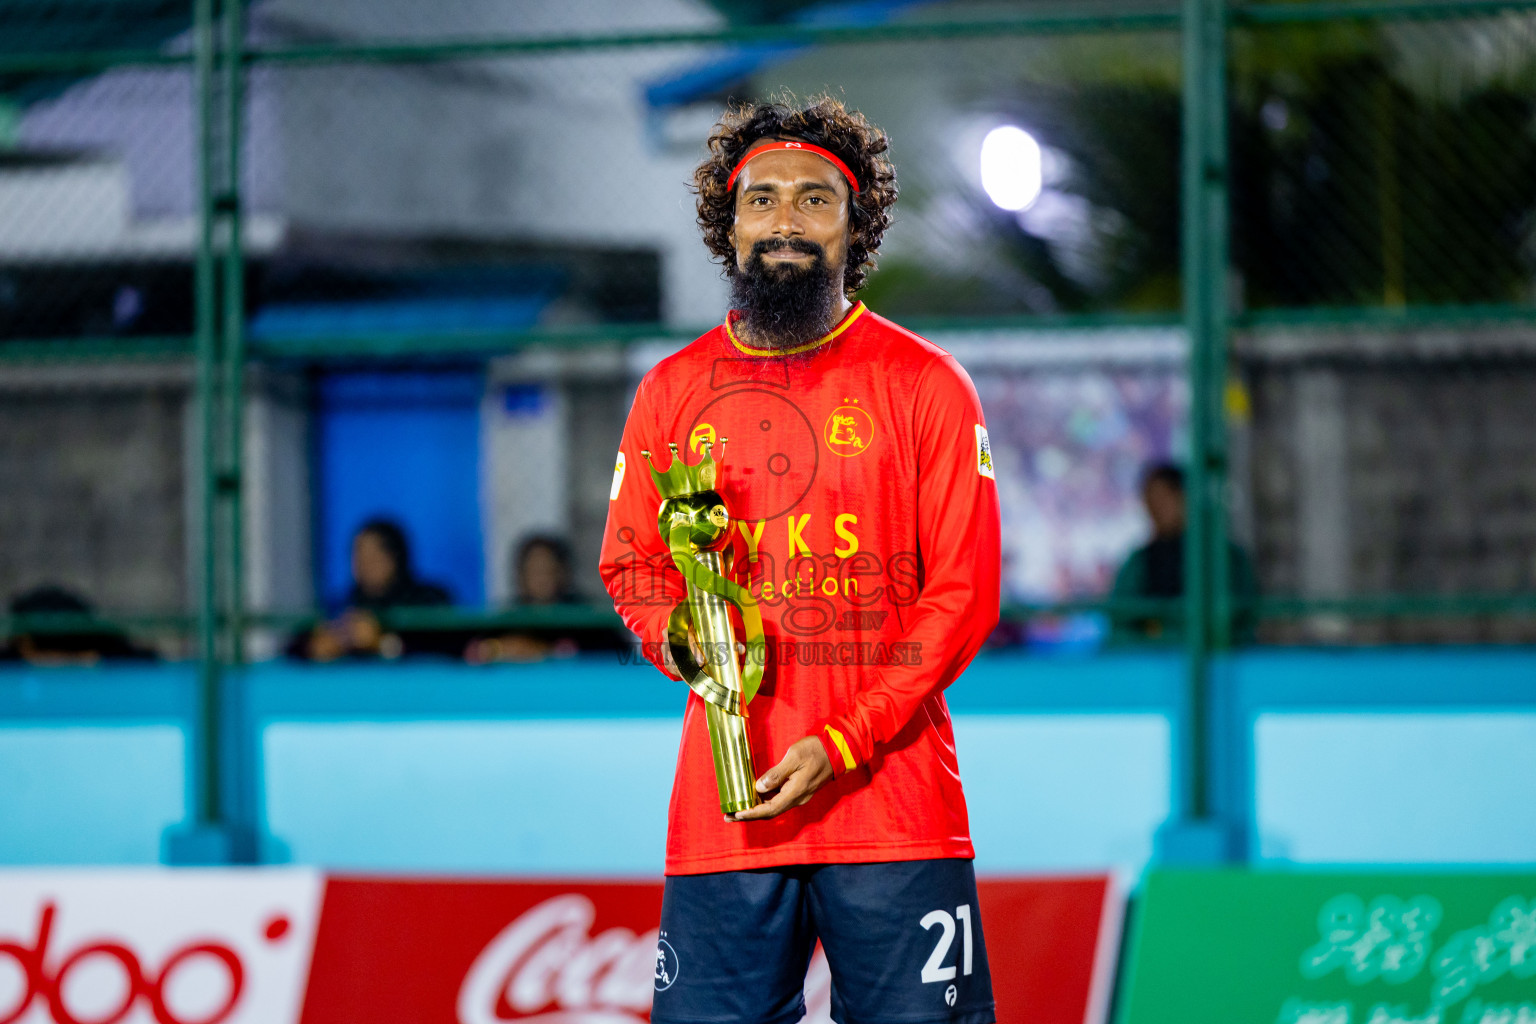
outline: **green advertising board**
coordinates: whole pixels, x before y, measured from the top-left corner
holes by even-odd
[[[1149,874],[1137,905],[1117,1017],[1119,1024],[1536,1024],[1536,875],[1363,873],[1260,873],[1232,870],[1158,870]]]

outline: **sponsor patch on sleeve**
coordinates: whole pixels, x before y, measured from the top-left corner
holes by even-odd
[[[626,462],[624,453],[620,449],[617,456],[610,494],[610,501],[616,500],[620,493],[625,472]]]
[[[977,424],[975,427],[977,468],[979,475],[995,481],[995,474],[988,433],[984,426]]]

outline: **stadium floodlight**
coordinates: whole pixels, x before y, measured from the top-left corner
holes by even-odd
[[[1011,211],[1022,211],[1035,202],[1042,190],[1042,153],[1038,142],[1027,132],[1017,126],[1005,125],[992,129],[985,137],[980,148],[980,171],[983,188],[998,207]]]

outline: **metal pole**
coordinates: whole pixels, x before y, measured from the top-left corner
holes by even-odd
[[[1227,589],[1217,563],[1225,562],[1223,515],[1224,467],[1222,422],[1227,324],[1227,189],[1225,52],[1226,14],[1224,0],[1183,0],[1182,270],[1184,319],[1189,338],[1190,443],[1185,544],[1185,632],[1188,678],[1188,696],[1179,775],[1180,816],[1188,822],[1209,818],[1211,749],[1208,733],[1211,651],[1225,637],[1217,610],[1229,603],[1216,597]]]
[[[195,262],[195,390],[200,498],[198,506],[199,568],[197,594],[199,707],[196,745],[198,766],[195,802],[195,824],[200,828],[216,827],[222,817],[218,741],[220,714],[220,654],[218,640],[217,526],[216,522],[218,303],[214,242],[214,81],[215,45],[213,0],[194,0],[195,91],[196,95],[199,205],[198,240]]]
[[[1205,332],[1205,378],[1203,392],[1206,403],[1206,484],[1202,494],[1208,505],[1204,525],[1210,603],[1209,650],[1226,651],[1232,644],[1233,623],[1229,533],[1229,472],[1227,414],[1231,312],[1230,207],[1229,107],[1227,53],[1230,27],[1229,6],[1222,0],[1216,0],[1207,6],[1205,83],[1207,110],[1205,205],[1206,253],[1209,277]],[[1205,799],[1209,805],[1209,782],[1214,763],[1208,743],[1201,774],[1206,784]],[[1217,726],[1206,717],[1202,727],[1213,730]],[[1207,691],[1214,684],[1208,667],[1206,678]]]
[[[222,335],[223,449],[219,477],[220,497],[223,503],[226,626],[224,647],[230,660],[237,665],[243,661],[244,626],[242,496],[243,479],[244,345],[244,263],[241,226],[240,169],[242,86],[243,11],[240,0],[223,0],[222,109],[224,155],[220,190],[214,202],[224,226]]]

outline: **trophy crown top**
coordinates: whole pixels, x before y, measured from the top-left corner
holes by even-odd
[[[719,467],[722,460],[717,460],[713,453],[715,442],[702,441],[703,457],[692,466],[686,464],[676,443],[668,443],[668,448],[672,456],[669,466],[665,471],[658,470],[649,450],[642,450],[641,454],[648,463],[653,481],[663,499],[715,489],[719,476]],[[723,447],[726,439],[722,438],[718,444]]]

